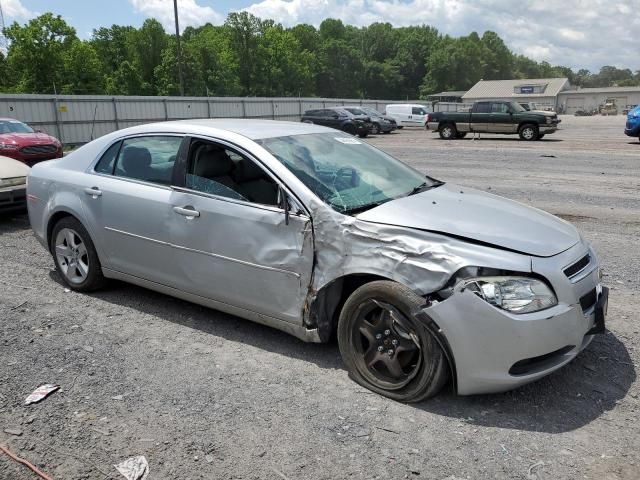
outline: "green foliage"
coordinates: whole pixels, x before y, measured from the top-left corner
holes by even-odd
[[[443,36],[434,28],[426,25],[396,28],[388,23],[375,23],[365,27],[346,25],[339,19],[326,19],[316,28],[306,23],[287,28],[271,20],[261,19],[247,12],[230,13],[222,26],[186,27],[181,38],[184,94],[195,96],[308,96],[399,99],[414,98],[445,90],[466,90],[481,79],[568,77],[572,85],[585,87],[624,86],[640,85],[640,73],[606,65],[597,73],[539,62],[511,52],[496,32],[473,33],[460,37]],[[5,32],[10,44],[6,57],[0,51],[0,92],[49,93],[54,92],[74,94],[147,95],[178,95],[180,91],[177,63],[177,48],[175,35],[168,34],[157,20],[148,18],[140,28],[116,25],[95,29],[90,40],[78,40],[75,30],[60,17],[47,12],[23,25],[13,23]]]

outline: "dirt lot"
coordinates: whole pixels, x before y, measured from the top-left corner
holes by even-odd
[[[31,234],[26,217],[0,218],[0,385],[0,443],[36,464],[55,479],[119,478],[113,464],[134,455],[146,455],[153,479],[328,479],[341,478],[516,479],[636,479],[640,477],[640,388],[635,376],[640,360],[640,293],[640,143],[622,135],[623,117],[563,118],[563,130],[536,143],[521,142],[514,137],[485,136],[480,140],[443,141],[419,129],[371,138],[371,142],[438,179],[486,190],[531,204],[574,222],[599,251],[611,290],[607,335],[600,336],[571,364],[537,383],[500,395],[457,397],[448,392],[420,405],[403,405],[375,395],[353,383],[343,369],[336,344],[308,345],[277,331],[125,284],[113,283],[108,290],[88,296],[65,291],[49,257]],[[42,383],[59,383],[63,388],[39,404],[24,407],[25,396]],[[16,480],[36,477],[0,454],[0,478]],[[19,429],[21,436],[4,432]]]

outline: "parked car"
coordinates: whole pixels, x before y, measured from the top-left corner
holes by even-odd
[[[552,112],[528,112],[515,101],[481,101],[474,104],[470,112],[438,112],[430,114],[428,128],[439,133],[441,138],[446,139],[464,138],[470,132],[512,134],[518,134],[522,140],[528,141],[542,139],[544,135],[553,133],[557,130],[559,121],[557,115]]]
[[[399,401],[417,401],[436,394],[451,376],[459,395],[503,391],[539,379],[569,362],[604,329],[608,290],[600,284],[599,262],[593,249],[571,224],[551,215],[504,198],[432,179],[359,139],[318,125],[260,120],[207,119],[148,124],[117,131],[87,144],[58,161],[38,164],[32,170],[27,187],[29,215],[35,236],[52,255],[58,272],[68,288],[81,292],[99,289],[107,278],[119,279],[281,329],[306,341],[323,342],[337,334],[340,351],[350,375],[365,387]]]
[[[26,202],[26,179],[29,174],[30,168],[23,163],[8,157],[0,156],[0,214],[18,212],[26,212],[27,207]]]
[[[640,137],[640,105],[638,105],[627,114],[627,121],[625,127],[624,133],[629,136],[634,137]]]
[[[398,127],[394,119],[385,116],[373,109],[357,106],[345,106],[344,109],[353,114],[359,116],[368,116],[372,125],[371,133],[376,134],[385,133],[389,133]]]
[[[391,104],[386,106],[385,115],[394,118],[399,128],[407,126],[416,126],[425,128],[428,120],[429,112],[429,108],[424,105],[416,104]]]
[[[13,158],[31,166],[41,161],[63,157],[63,151],[61,141],[38,130],[35,130],[26,124],[17,120],[8,118],[0,118],[0,155]]]
[[[371,131],[373,127],[370,118],[366,115],[352,113],[341,107],[334,107],[325,109],[309,110],[305,111],[301,119],[302,122],[316,124],[341,130],[352,135],[357,135],[362,138],[367,136]]]

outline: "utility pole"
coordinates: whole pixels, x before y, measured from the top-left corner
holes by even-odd
[[[184,86],[182,66],[182,54],[180,40],[179,22],[178,17],[178,13],[177,0],[173,0],[174,6],[175,27],[176,31],[177,58],[180,91],[180,96],[184,96]]]
[[[1,53],[6,56],[8,49],[8,43],[6,38],[4,35],[5,24],[1,1],[0,4],[0,53]]]

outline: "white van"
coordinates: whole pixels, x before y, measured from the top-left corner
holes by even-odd
[[[418,104],[391,104],[386,106],[385,114],[395,119],[399,128],[406,126],[415,126],[425,128],[428,121],[428,114],[430,110],[427,106]]]

